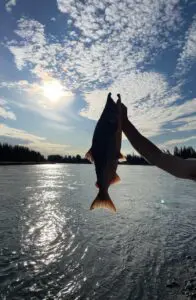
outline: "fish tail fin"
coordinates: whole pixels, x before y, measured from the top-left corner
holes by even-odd
[[[90,210],[92,210],[96,208],[106,208],[112,211],[112,212],[116,212],[116,208],[109,195],[107,191],[99,191],[99,192],[96,197],[92,204],[91,205]]]

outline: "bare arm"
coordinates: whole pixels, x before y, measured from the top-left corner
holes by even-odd
[[[122,104],[123,112],[123,131],[134,148],[144,157],[152,164],[173,175],[180,178],[184,178],[189,179],[196,180],[196,160],[185,160],[181,158],[164,153],[156,146],[150,141],[142,135],[139,132],[127,118],[127,111],[126,107]]]

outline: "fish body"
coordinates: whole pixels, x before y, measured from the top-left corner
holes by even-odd
[[[113,211],[117,211],[108,193],[108,189],[110,185],[121,180],[120,179],[116,172],[118,164],[118,160],[123,156],[120,153],[122,136],[121,113],[121,102],[120,95],[118,95],[118,100],[116,104],[111,96],[111,93],[109,93],[107,99],[106,105],[96,126],[94,133],[92,142],[92,146],[86,155],[89,160],[95,164],[95,169],[97,177],[97,181],[96,185],[99,189],[98,195],[93,202],[90,209],[99,208],[97,207],[107,208]]]

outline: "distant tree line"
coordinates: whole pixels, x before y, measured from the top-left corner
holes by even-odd
[[[86,158],[82,158],[78,153],[76,156],[66,155],[64,157],[59,155],[49,155],[48,157],[48,161],[54,163],[73,163],[82,164],[80,163],[85,164],[90,164],[90,163]]]
[[[85,159],[87,158],[82,158],[79,154],[75,156],[67,155],[65,157],[58,155],[49,155],[48,157],[48,161],[54,163],[75,163],[90,164],[89,160]],[[127,155],[126,159],[127,160],[119,163],[122,164],[133,164],[137,165],[139,164],[144,165],[148,165],[148,162],[143,158],[139,156],[133,155]]]
[[[14,146],[6,144],[0,144],[0,162],[29,162],[40,163],[44,162],[55,163],[63,163],[84,164],[88,164],[90,163],[87,159],[80,156],[79,154],[75,156],[67,155],[63,156],[59,155],[49,155],[46,161],[43,155],[38,152],[29,149],[29,148],[21,146]],[[190,158],[196,158],[196,151],[191,147],[180,147],[182,148],[175,147],[173,153],[168,150],[163,151],[168,154],[177,156],[185,159]],[[135,165],[146,165],[150,164],[142,157],[134,154],[128,154],[125,162],[120,162],[120,164]]]
[[[180,147],[182,148],[175,147],[174,150],[174,155],[180,157],[185,158],[183,159],[192,158],[196,158],[196,151],[191,147]]]
[[[41,153],[29,149],[29,148],[21,146],[15,145],[17,146],[14,146],[6,144],[1,144],[0,142],[0,162],[38,162],[36,163],[44,162],[45,160],[44,156],[40,154]]]
[[[130,154],[126,156],[126,160],[122,162],[119,163],[121,164],[136,165],[149,165],[149,163],[142,157],[134,154],[130,155]]]
[[[58,155],[52,155],[48,156],[48,162],[69,163],[83,163],[87,164],[90,163],[87,159],[83,158],[79,155],[73,156],[69,155],[63,156],[65,157]],[[190,158],[196,158],[196,151],[191,147],[180,147],[182,148],[175,147],[173,153],[172,153],[168,150],[163,150],[163,152],[169,154],[169,155],[173,155],[181,157],[185,159]],[[141,165],[147,165],[151,164],[142,157],[134,154],[128,154],[126,157],[126,161],[120,162],[120,164]]]

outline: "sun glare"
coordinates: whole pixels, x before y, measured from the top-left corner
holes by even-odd
[[[54,102],[58,101],[62,96],[63,98],[65,91],[64,93],[63,86],[60,84],[61,83],[55,80],[53,80],[51,81],[44,82],[43,87],[42,86],[44,96],[50,100],[50,101]]]

